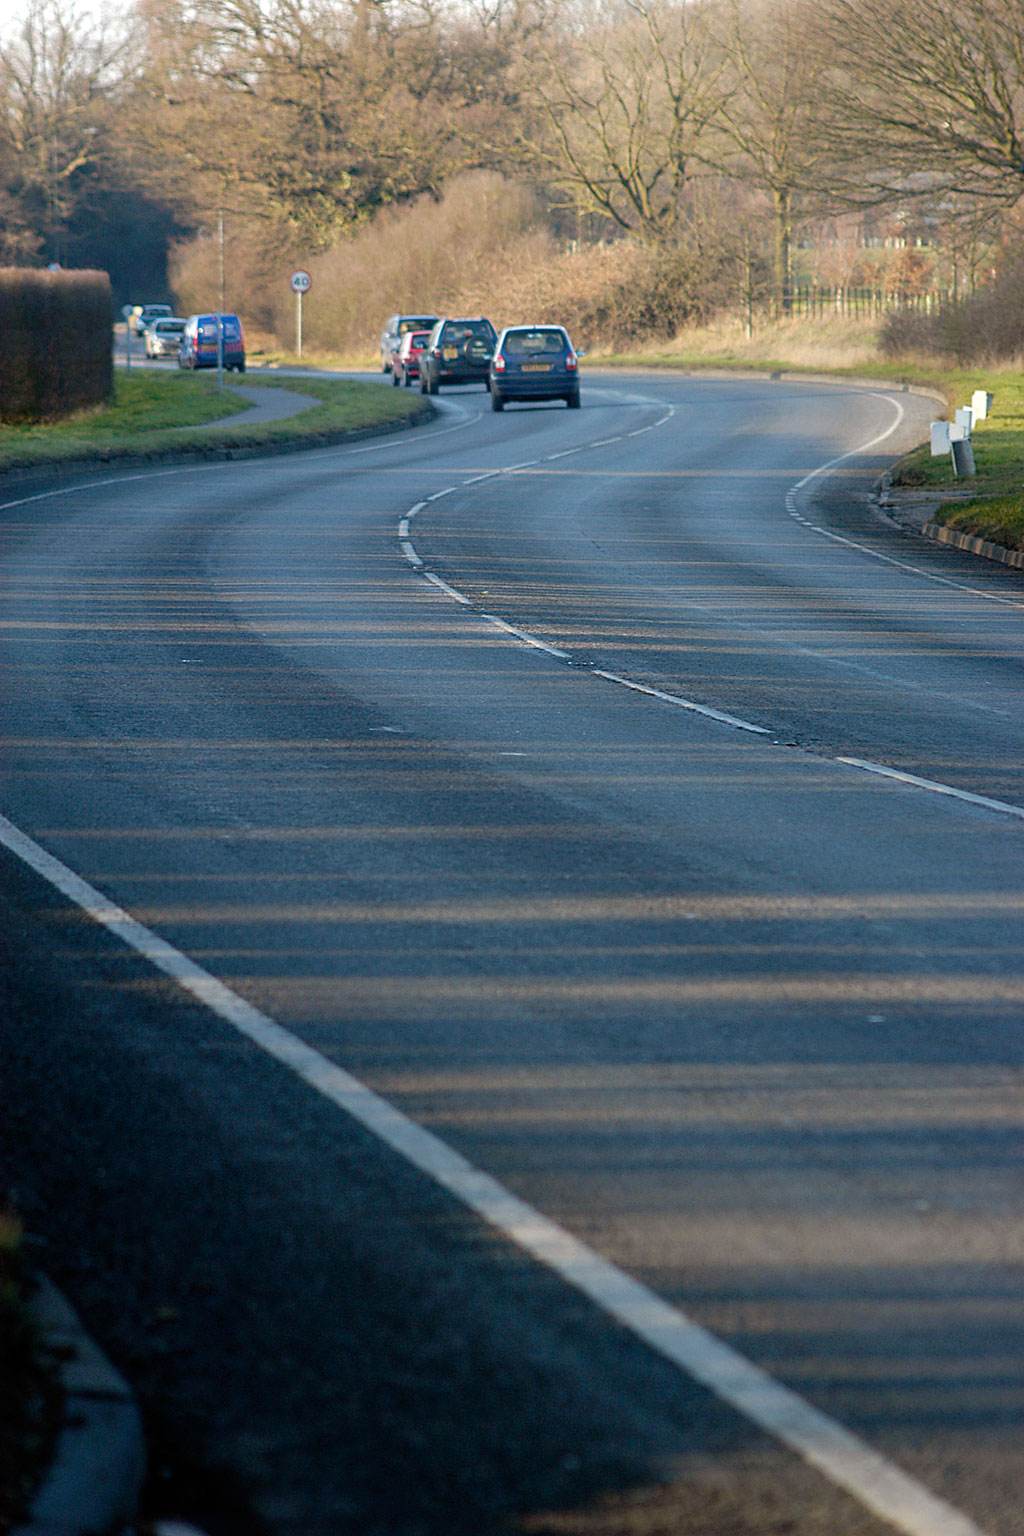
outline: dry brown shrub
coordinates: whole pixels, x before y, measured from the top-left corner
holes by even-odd
[[[961,366],[1010,361],[1024,353],[1024,256],[1013,250],[1008,253],[995,279],[961,301],[949,303],[933,314],[892,313],[887,316],[880,333],[880,345],[884,354],[891,357],[930,355],[952,360]]]

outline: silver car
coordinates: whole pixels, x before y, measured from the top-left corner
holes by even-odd
[[[150,322],[145,332],[145,350],[147,358],[172,357],[177,358],[181,339],[187,323],[184,318],[170,316],[155,319]]]

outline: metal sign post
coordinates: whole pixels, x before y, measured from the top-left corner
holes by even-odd
[[[311,277],[307,271],[300,269],[292,273],[290,284],[296,295],[296,354],[301,360],[302,354],[302,306],[303,296],[311,287]]]
[[[131,317],[135,308],[131,305],[124,305],[122,308],[122,313],[125,323],[125,332],[126,344],[125,353],[126,369],[130,372],[131,364]]]

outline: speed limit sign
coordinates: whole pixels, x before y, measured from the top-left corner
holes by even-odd
[[[298,294],[308,292],[311,287],[311,278],[309,273],[304,270],[300,269],[293,272],[290,281],[292,289]]]

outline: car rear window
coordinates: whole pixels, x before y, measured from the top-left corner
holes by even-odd
[[[197,329],[201,338],[216,340],[217,334],[217,316],[205,316],[199,321]],[[222,316],[223,334],[225,340],[238,340],[240,335],[240,326],[237,317],[229,315]]]
[[[481,339],[491,342],[494,337],[493,329],[487,320],[464,321],[450,322],[443,328],[443,342],[447,345],[456,345],[474,338]]]
[[[184,332],[185,328],[185,321],[181,320],[159,320],[154,324],[154,329],[157,333],[166,334],[180,334]]]
[[[506,356],[511,358],[528,357],[536,355],[561,355],[566,351],[567,343],[565,335],[561,331],[547,330],[513,331],[506,336],[503,346],[503,350]]]
[[[405,317],[399,321],[398,332],[400,336],[409,332],[418,331],[430,331],[436,322],[436,317],[423,316],[421,317]]]

